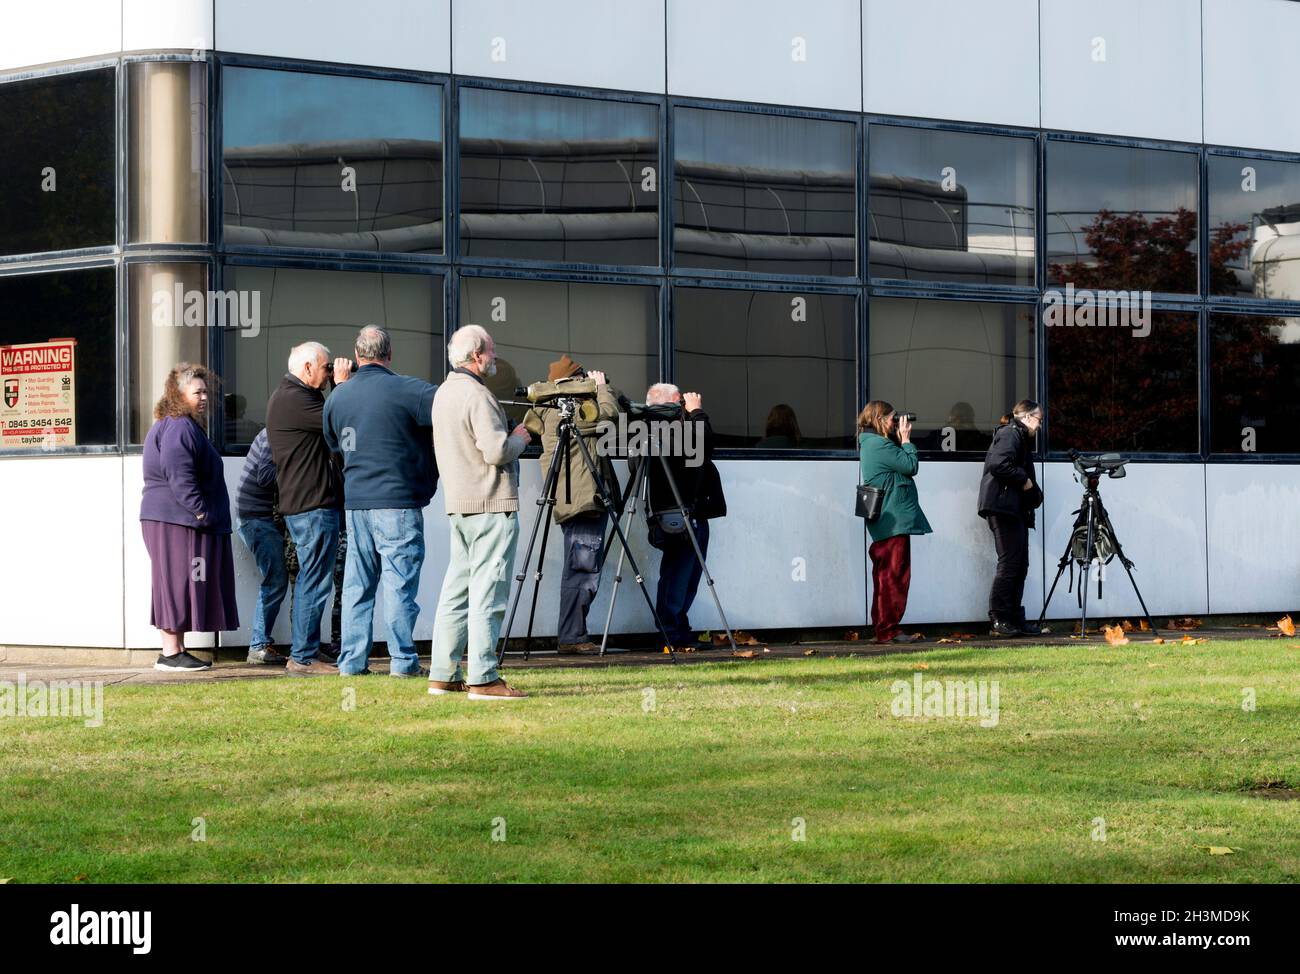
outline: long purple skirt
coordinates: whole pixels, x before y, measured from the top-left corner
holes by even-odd
[[[151,624],[158,628],[178,632],[212,632],[239,629],[231,535],[200,532],[188,526],[145,520],[141,522],[144,542],[152,563],[152,595]]]

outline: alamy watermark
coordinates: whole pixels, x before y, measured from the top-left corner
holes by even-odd
[[[1144,291],[1074,289],[1074,284],[1067,284],[1064,290],[1046,290],[1043,297],[1043,322],[1046,327],[1109,327],[1132,328],[1134,337],[1141,338],[1150,335],[1152,292]]]
[[[596,450],[599,455],[609,457],[634,455],[649,456],[684,457],[686,467],[698,467],[704,463],[704,433],[702,421],[655,420],[629,419],[626,413],[620,413],[617,421],[605,420],[598,424],[600,435],[596,443]]]
[[[913,681],[895,680],[890,689],[894,697],[890,710],[895,717],[979,717],[980,726],[986,728],[997,727],[1000,718],[999,695],[999,681],[973,680],[924,680],[919,672],[914,674]]]
[[[241,337],[254,338],[260,333],[260,291],[186,289],[182,283],[176,282],[171,290],[163,289],[155,290],[152,295],[151,322],[156,327],[199,327],[206,326],[237,329],[241,332]]]
[[[28,681],[25,673],[20,673],[16,682],[0,679],[0,718],[71,717],[82,718],[86,727],[100,727],[103,723],[103,681],[55,680],[48,683],[41,680]]]

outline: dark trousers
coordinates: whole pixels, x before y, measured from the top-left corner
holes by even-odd
[[[998,559],[996,573],[991,589],[989,603],[990,616],[1015,621],[1023,617],[1023,593],[1028,567],[1028,527],[1022,519],[1014,516],[992,514],[986,519],[993,536]]]
[[[684,533],[671,537],[662,551],[656,601],[656,609],[668,636],[674,645],[694,644],[694,634],[688,620],[688,612],[695,598],[702,575],[702,568],[688,535]],[[707,557],[709,533],[708,521],[691,518],[701,551]]]
[[[886,642],[898,635],[900,623],[905,612],[910,584],[910,535],[899,535],[871,543],[869,550],[872,566],[872,620],[876,642]]]
[[[559,644],[575,644],[588,641],[587,616],[597,591],[599,576],[598,571],[606,521],[605,512],[595,512],[573,517],[561,524],[564,542],[564,564],[560,592],[560,605],[557,635]]]

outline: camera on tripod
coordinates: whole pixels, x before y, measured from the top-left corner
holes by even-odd
[[[1127,476],[1124,468],[1128,461],[1124,459],[1117,453],[1107,453],[1094,456],[1082,456],[1076,449],[1071,449],[1068,454],[1073,462],[1073,467],[1081,482],[1086,481],[1095,488],[1103,473],[1111,479],[1119,479]]]
[[[599,417],[599,407],[597,401],[597,383],[589,377],[578,380],[567,380],[561,383],[544,381],[534,382],[526,388],[526,399],[536,407],[557,409],[564,419],[572,421],[579,420],[586,423],[594,422]]]

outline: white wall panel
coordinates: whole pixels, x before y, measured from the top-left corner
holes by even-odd
[[[781,0],[667,0],[668,92],[697,97],[774,103],[853,111],[861,110],[860,0],[805,0],[799,4]]]
[[[0,70],[101,55],[116,55],[121,50],[122,12],[119,0],[43,0],[37,4],[8,0],[0,13]]]
[[[1200,5],[1194,0],[1097,0],[1041,0],[1041,70],[1042,126],[1049,128],[1198,143],[1202,139],[1201,86]],[[1093,59],[1104,40],[1105,61]]]
[[[961,120],[1035,127],[1039,125],[1038,0],[983,0],[979,3],[954,3],[949,0],[863,0],[864,106],[869,113]]]
[[[4,512],[3,540],[0,544],[0,645],[122,647],[123,634],[122,523],[122,460],[115,457],[60,457],[0,460],[0,511]]]
[[[1209,611],[1214,613],[1291,612],[1300,607],[1300,547],[1293,542],[1300,534],[1300,467],[1296,465],[1207,464],[1205,468],[1209,542]]]
[[[543,4],[528,0],[453,0],[453,66],[457,74],[662,93],[665,87],[664,2],[645,3],[634,0],[565,0]]]
[[[1300,4],[1289,0],[1203,0],[1204,32],[1204,85],[1205,139],[1206,143],[1296,152],[1300,150],[1300,115],[1291,106],[1296,74],[1293,54],[1300,43]]]
[[[450,0],[369,0],[362,4],[338,0],[215,0],[216,45],[220,50],[282,57],[439,72],[450,71]]]
[[[122,0],[122,47],[126,51],[166,49],[183,49],[205,51],[213,49],[213,0]]]
[[[1130,463],[1124,479],[1101,478],[1100,493],[1124,552],[1135,564],[1134,578],[1158,628],[1171,616],[1200,615],[1207,612],[1206,576],[1205,467],[1201,464]],[[1083,487],[1074,480],[1071,463],[1047,463],[1044,477],[1045,501],[1042,511],[1045,534],[1045,584],[1050,588],[1082,498]],[[1108,622],[1127,617],[1136,625],[1142,609],[1118,557],[1105,567],[1102,601],[1096,600],[1096,570],[1092,571],[1088,595],[1089,617]],[[1069,569],[1068,565],[1051,602],[1048,619],[1078,618],[1079,610],[1075,594],[1068,591]]]

